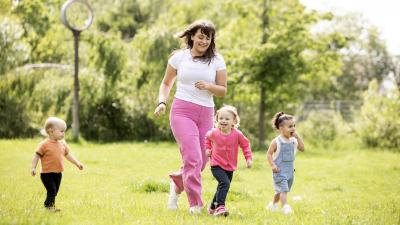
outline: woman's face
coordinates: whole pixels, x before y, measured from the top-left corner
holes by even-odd
[[[211,38],[205,34],[201,32],[201,29],[198,29],[194,35],[190,37],[193,42],[193,50],[197,52],[197,53],[204,54],[207,50],[210,45],[212,36]]]

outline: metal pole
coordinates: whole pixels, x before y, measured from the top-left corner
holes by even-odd
[[[72,131],[73,135],[73,139],[75,142],[78,141],[79,137],[79,77],[79,53],[78,49],[79,45],[79,41],[80,31],[72,30],[74,38],[74,48],[75,52],[74,63],[74,85],[73,102],[73,106],[72,110],[73,114],[72,113],[73,118]]]

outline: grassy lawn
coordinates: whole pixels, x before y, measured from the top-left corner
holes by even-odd
[[[289,202],[294,210],[294,214],[287,216],[265,210],[265,206],[270,200],[274,191],[269,167],[266,161],[266,152],[255,152],[253,169],[245,169],[243,157],[239,156],[240,162],[238,170],[234,174],[231,190],[228,195],[227,206],[231,214],[228,218],[214,218],[207,215],[205,211],[199,216],[189,215],[186,196],[182,195],[179,203],[181,208],[176,212],[166,210],[166,204],[168,193],[168,173],[177,169],[180,164],[179,152],[175,144],[163,143],[74,144],[70,145],[72,151],[85,166],[84,170],[80,171],[67,161],[59,193],[55,203],[63,210],[58,213],[51,213],[44,210],[42,205],[45,197],[45,190],[40,180],[40,176],[32,177],[30,173],[31,160],[36,146],[40,139],[0,140],[0,224],[249,224],[400,224],[400,154],[386,151],[361,150],[354,146],[342,147],[334,151],[315,147],[297,155],[296,164],[295,182],[289,197]],[[203,173],[203,194],[205,202],[209,203],[216,187],[216,183],[208,167]],[[300,196],[302,200],[294,201],[292,196]]]

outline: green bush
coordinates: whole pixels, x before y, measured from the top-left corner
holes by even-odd
[[[33,127],[30,126],[29,118],[26,112],[26,104],[6,94],[4,94],[4,90],[0,88],[1,91],[0,96],[0,138],[28,137],[32,137],[36,131]]]
[[[310,143],[316,145],[325,144],[329,144],[336,140],[340,137],[343,137],[349,130],[340,114],[333,111],[314,111],[310,112],[310,113],[305,121],[299,122],[298,127],[299,127],[298,131],[300,135],[304,138],[305,142]]]
[[[398,89],[394,89],[387,92],[386,95],[380,93],[378,85],[376,81],[370,82],[369,89],[364,94],[363,105],[359,116],[356,125],[357,132],[364,144],[371,147],[378,147],[395,149],[399,152],[400,146],[400,95]]]
[[[91,104],[83,105],[82,112],[80,116],[81,126],[81,133],[84,138],[88,140],[105,141],[134,140],[144,140],[153,135],[155,128],[154,123],[144,114],[140,112],[133,114],[129,114],[121,103],[121,100],[110,95],[108,96],[104,96],[92,103]]]
[[[0,81],[0,138],[32,137],[36,133],[38,134],[39,127],[31,120],[32,114],[30,110],[30,103],[35,84],[40,78],[35,76],[27,76],[32,79],[27,79],[26,76],[20,76],[8,74],[7,75],[3,75]]]
[[[72,124],[72,115],[71,111],[72,101],[72,76],[68,76],[70,71],[51,70],[33,70],[22,73],[9,74],[0,80],[0,138],[30,137],[38,134],[46,118],[50,116],[57,116],[66,119],[68,125]],[[117,93],[111,90],[106,94],[104,93],[105,79],[85,70],[80,77],[80,135],[85,139],[99,141],[144,140],[166,140],[172,137],[168,124],[155,124],[163,121],[155,121],[146,108],[140,108],[141,105],[137,103],[131,106],[133,100],[127,101],[133,97],[123,92]]]

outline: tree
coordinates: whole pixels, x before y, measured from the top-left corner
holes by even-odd
[[[256,85],[259,90],[259,136],[258,141],[259,146],[263,146],[265,137],[265,111],[266,105],[279,105],[279,101],[284,101],[290,98],[294,95],[296,90],[292,84],[296,83],[301,74],[306,71],[306,62],[303,53],[307,48],[311,39],[310,35],[308,31],[308,26],[317,20],[315,16],[304,12],[304,7],[296,1],[286,1],[283,3],[276,1],[270,1],[264,0],[263,4],[261,17],[262,25],[262,36],[258,46],[252,50],[250,54],[244,61],[243,66],[247,65],[248,82]],[[279,107],[283,110],[283,105]],[[280,95],[275,94],[279,91]]]
[[[347,43],[342,53],[343,64],[342,69],[342,75],[335,79],[335,84],[333,89],[336,93],[335,98],[339,99],[358,100],[362,98],[362,94],[368,87],[369,81],[376,80],[379,84],[388,75],[392,67],[392,57],[388,51],[385,43],[381,38],[378,29],[367,21],[363,20],[362,16],[358,14],[347,14],[343,16],[337,16],[329,25],[331,29],[342,34],[346,37]]]
[[[4,74],[8,71],[20,65],[28,59],[30,49],[28,44],[21,40],[23,34],[23,30],[21,25],[15,21],[8,17],[3,17],[5,18],[1,18],[0,25],[0,50],[1,48],[0,55],[0,75]]]
[[[393,66],[392,68],[396,84],[397,84],[397,87],[400,91],[400,55],[393,57]]]

